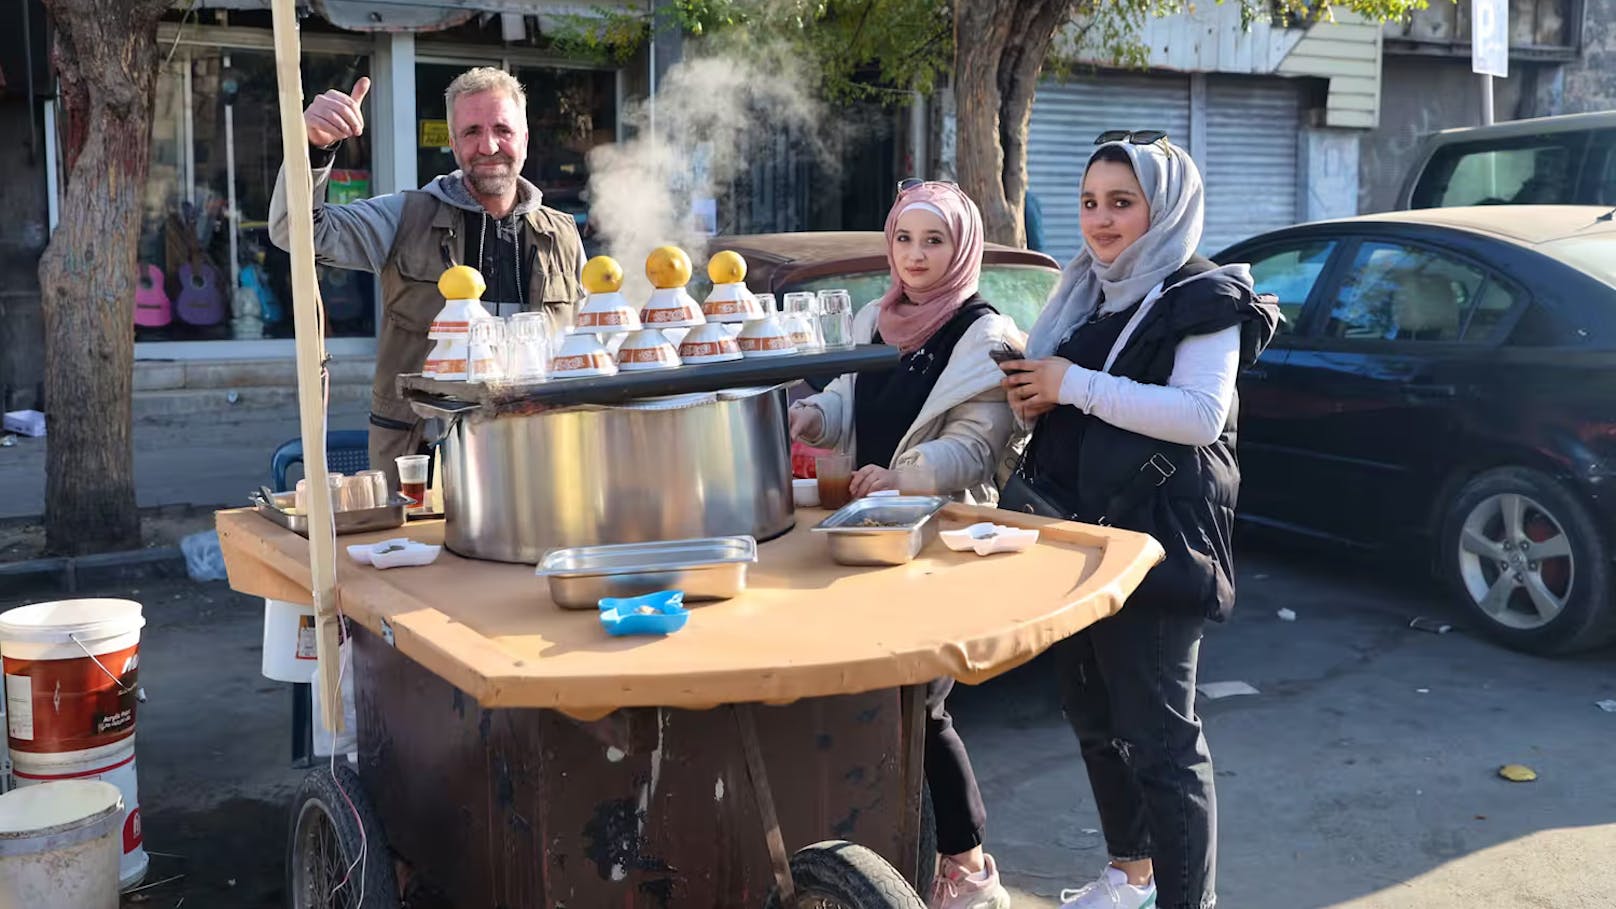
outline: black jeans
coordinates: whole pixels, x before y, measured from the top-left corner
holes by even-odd
[[[1160,909],[1209,909],[1215,904],[1216,810],[1213,764],[1195,708],[1197,662],[1204,621],[1194,615],[1173,612],[1150,603],[1131,602],[1119,612],[1057,645],[1057,665],[1065,714],[1079,741],[1110,856],[1118,862],[1152,858]]]
[[[955,855],[966,852],[982,844],[985,831],[986,812],[967,752],[946,708],[945,701],[954,684],[952,678],[939,678],[927,684],[924,769],[933,804],[938,853],[945,855]]]

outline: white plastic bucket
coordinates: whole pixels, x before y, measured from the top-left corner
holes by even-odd
[[[13,786],[12,777],[12,767],[10,756],[9,747],[0,747],[0,795],[9,792]],[[5,703],[3,681],[3,675],[0,675],[0,729],[6,729]]]
[[[317,650],[315,627],[315,613],[313,607],[281,600],[265,599],[261,673],[266,677],[275,681],[298,683],[307,682],[312,668],[317,665]]]
[[[118,824],[124,809],[118,787],[99,781],[66,781],[24,788],[0,796],[0,909],[119,909]]]
[[[98,780],[116,786],[121,793],[123,809],[119,827],[120,862],[118,887],[125,890],[143,881],[148,869],[149,857],[144,849],[138,792],[135,753],[135,738],[131,736],[111,745],[80,752],[62,753],[44,753],[12,752],[13,772],[19,790],[62,781]]]
[[[14,752],[45,753],[83,751],[110,745],[134,734],[138,680],[139,630],[145,625],[139,602],[115,599],[80,599],[40,603],[0,612],[0,660],[4,666],[9,747]]]

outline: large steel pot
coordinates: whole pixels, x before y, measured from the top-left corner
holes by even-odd
[[[789,531],[794,523],[785,387],[745,389],[640,401],[614,406],[585,406],[541,413],[486,416],[474,410],[454,411],[416,402],[418,413],[447,420],[441,447],[447,547],[461,556],[535,564],[547,550],[560,547],[747,534],[764,541]]]

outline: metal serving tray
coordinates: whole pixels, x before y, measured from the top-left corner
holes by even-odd
[[[811,530],[827,535],[831,556],[837,563],[849,565],[899,565],[911,561],[937,536],[938,526],[933,517],[951,500],[941,496],[880,496],[858,499],[830,515]],[[877,523],[882,526],[867,526],[865,522]]]
[[[627,598],[672,588],[684,591],[686,601],[717,600],[732,598],[745,589],[748,566],[757,561],[757,542],[752,536],[730,536],[629,544],[597,545],[549,550],[538,564],[536,574],[547,579],[551,598],[561,608],[597,610],[600,599],[608,597]]]
[[[406,509],[413,501],[395,493],[386,507],[334,512],[335,532],[339,535],[402,527],[406,520]],[[273,501],[266,502],[262,494],[255,491],[250,497],[256,511],[265,518],[305,538],[308,534],[308,515],[289,513],[295,506],[295,492],[272,493]]]

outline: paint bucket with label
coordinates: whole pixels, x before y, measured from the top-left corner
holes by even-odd
[[[317,649],[315,629],[315,613],[313,607],[281,600],[265,599],[261,672],[266,678],[283,682],[306,683],[312,670],[317,664]]]
[[[124,797],[122,882],[127,887],[144,875],[147,861],[142,845],[135,782],[134,741],[138,689],[139,637],[144,623],[139,602],[114,599],[79,599],[32,604],[0,613],[0,661],[4,668],[8,743],[14,778],[19,786],[57,780],[102,779],[119,786]]]

